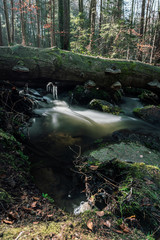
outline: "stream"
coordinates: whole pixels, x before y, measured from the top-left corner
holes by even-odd
[[[134,132],[137,131],[150,134],[157,133],[157,128],[145,122],[134,117],[132,110],[136,107],[143,107],[138,98],[123,97],[122,102],[120,105],[123,111],[123,115],[119,116],[87,109],[87,108],[76,106],[69,106],[68,103],[62,100],[53,100],[53,94],[48,94],[43,97],[43,102],[37,93],[38,100],[37,102],[37,106],[34,110],[34,117],[30,121],[30,126],[26,129],[25,133],[28,137],[28,147],[32,164],[32,174],[36,184],[43,193],[48,193],[54,200],[57,205],[69,212],[78,212],[77,208],[81,202],[86,200],[85,194],[81,193],[84,189],[83,185],[74,173],[71,174],[70,168],[73,168],[74,157],[77,155],[93,143],[96,139],[106,137],[110,138],[115,132],[127,129]]]

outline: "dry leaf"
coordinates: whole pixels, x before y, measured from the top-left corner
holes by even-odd
[[[123,234],[123,232],[119,230],[112,228],[113,231],[117,233]]]
[[[34,210],[32,208],[28,208],[23,206],[23,208],[22,206],[23,210],[27,211],[25,212],[30,212]]]
[[[48,218],[52,218],[53,216],[53,214],[51,214],[47,215]]]
[[[87,222],[87,227],[91,230],[93,230],[93,223],[91,219]]]
[[[97,216],[101,217],[104,216],[104,211],[96,211]]]
[[[33,197],[33,199],[37,201],[41,199],[37,197]]]
[[[122,232],[128,233],[132,232],[131,231],[123,222],[120,226],[120,228],[124,231]]]
[[[36,208],[37,202],[38,201],[34,201],[31,205],[32,208]]]
[[[3,220],[4,223],[9,224],[13,224],[14,222],[15,221]]]
[[[94,171],[98,169],[99,166],[97,166],[91,165],[89,168]]]
[[[111,222],[107,220],[107,221],[103,223],[104,225],[105,226],[109,228],[111,227]]]
[[[42,212],[42,210],[41,209],[37,209],[36,214],[36,215],[40,215]]]
[[[132,216],[125,218],[128,219],[135,219],[136,217],[136,215],[132,215]]]

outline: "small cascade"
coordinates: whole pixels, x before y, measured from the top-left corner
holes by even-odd
[[[46,87],[46,91],[52,93],[54,101],[55,100],[59,99],[58,98],[57,90],[57,86],[55,85],[51,82],[49,82]]]

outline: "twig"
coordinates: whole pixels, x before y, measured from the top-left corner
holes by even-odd
[[[24,232],[23,230],[22,232],[20,232],[18,236],[17,236],[15,240],[18,240]]]
[[[102,176],[103,175],[98,172],[96,172],[97,175],[103,179],[104,179],[104,181],[116,188],[118,188],[118,186],[114,184],[110,181],[106,179],[106,178]]]
[[[70,147],[72,146],[69,146],[69,149],[77,155],[76,159],[78,159],[81,155],[81,146],[77,145],[75,145],[75,146],[79,147],[79,152],[77,152]]]

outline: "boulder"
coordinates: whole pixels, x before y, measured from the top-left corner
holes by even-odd
[[[144,120],[150,123],[154,124],[158,126],[160,126],[160,107],[152,105],[151,105],[149,106],[148,106],[141,108],[134,109],[134,111],[135,115]]]
[[[92,109],[100,111],[109,113],[116,114],[116,115],[119,114],[120,110],[121,109],[117,106],[115,106],[107,101],[99,99],[92,99],[94,100],[90,101],[89,105],[88,105],[90,109]]]

